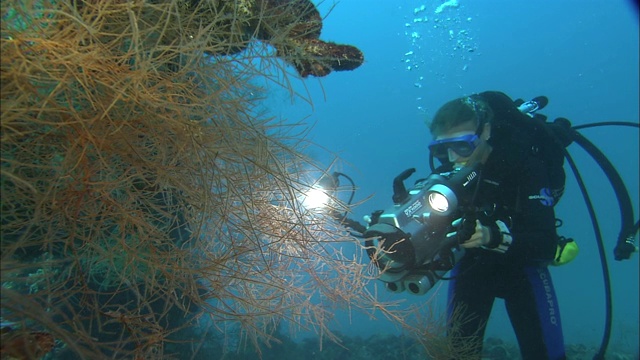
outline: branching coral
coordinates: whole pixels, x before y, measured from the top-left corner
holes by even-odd
[[[275,324],[286,320],[330,337],[331,304],[379,311],[402,324],[406,314],[379,302],[364,286],[370,277],[360,256],[345,257],[336,245],[342,242],[358,248],[358,244],[330,220],[308,214],[297,205],[300,194],[308,188],[305,177],[314,164],[304,156],[305,138],[288,134],[285,127],[257,113],[253,79],[266,77],[277,83],[284,72],[276,56],[285,56],[303,74],[327,74],[337,60],[299,49],[301,38],[317,39],[321,28],[302,29],[294,24],[317,21],[317,12],[286,12],[288,18],[280,21],[286,1],[263,1],[259,12],[252,1],[123,1],[65,1],[2,1],[1,61],[2,283],[2,319],[26,334],[50,334],[61,344],[57,350],[86,358],[170,358],[168,346],[204,317],[219,330],[233,323],[250,342],[269,341]],[[246,47],[250,38],[267,39],[277,48],[275,55],[267,46]],[[5,355],[9,350],[35,357],[26,348],[2,348]],[[247,37],[247,24],[255,24],[251,36]]]

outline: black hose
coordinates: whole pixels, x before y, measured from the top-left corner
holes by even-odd
[[[619,205],[621,217],[621,227],[614,253],[615,260],[620,260],[629,259],[635,248],[633,241],[637,228],[634,224],[635,220],[633,217],[633,208],[628,191],[621,177],[615,168],[604,154],[592,143],[573,128],[574,130],[571,135],[574,141],[580,145],[598,164],[604,172],[612,186]],[[607,125],[606,123],[583,124],[582,128]],[[629,123],[618,122],[610,124],[633,124]]]
[[[617,244],[614,250],[614,258],[617,260],[629,259],[632,253],[637,251],[634,239],[640,228],[640,219],[633,225],[633,214],[631,205],[629,199],[629,204],[622,204],[620,201],[620,196],[627,196],[625,187],[621,179],[613,181],[609,175],[611,172],[604,168],[599,158],[604,159],[608,163],[606,158],[594,145],[589,143],[590,147],[596,150],[599,154],[597,159],[590,151],[590,153],[603,169],[612,183],[620,204],[627,208],[622,214],[628,214],[631,218],[625,219],[623,215],[623,227],[619,236]],[[585,124],[571,127],[575,130],[603,126],[624,126],[640,128],[640,124],[638,123],[619,121],[610,121],[608,122],[601,122]],[[610,163],[606,166],[611,169],[615,172],[616,171]],[[617,189],[625,190],[619,194]],[[619,177],[616,172],[615,176]]]
[[[623,126],[636,127],[640,127],[640,124],[631,122],[615,121],[612,121],[608,122],[600,122],[584,124],[582,125],[572,126],[572,129],[577,130],[589,128],[593,127],[606,126]]]
[[[639,222],[634,223],[633,214],[633,209],[628,192],[619,174],[615,168],[602,152],[592,143],[575,130],[593,127],[614,125],[623,126],[639,127],[639,124],[627,122],[600,122],[571,127],[572,131],[570,135],[571,139],[580,145],[598,164],[604,172],[612,186],[617,198],[621,215],[621,228],[614,254],[616,260],[629,259],[631,254],[635,249],[633,238],[638,230]],[[594,360],[603,360],[610,340],[612,321],[612,295],[610,275],[606,258],[604,244],[593,206],[581,176],[573,160],[566,150],[565,156],[575,175],[588,209],[594,229],[602,267],[605,291],[605,328],[599,352],[594,356]]]
[[[583,197],[585,201],[593,227],[599,252],[602,267],[605,292],[605,331],[599,351],[594,357],[594,360],[603,360],[610,339],[612,320],[612,296],[610,275],[605,254],[605,248],[601,232],[594,208],[583,180],[571,156],[567,153],[564,154],[572,170],[577,181]]]

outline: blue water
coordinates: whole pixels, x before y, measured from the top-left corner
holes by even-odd
[[[293,85],[313,100],[313,106],[299,100],[290,103],[288,93],[276,91],[271,107],[274,114],[315,125],[310,135],[315,142],[339,157],[336,170],[350,174],[359,188],[355,201],[374,196],[355,210],[354,218],[391,205],[391,179],[405,169],[415,166],[422,175],[428,174],[427,144],[430,139],[425,123],[444,102],[464,95],[487,90],[503,91],[515,98],[528,99],[545,94],[551,101],[543,113],[551,119],[562,116],[571,120],[574,125],[608,120],[638,122],[639,94],[638,16],[634,3],[622,0],[550,1],[459,0],[459,6],[435,11],[442,1],[341,0],[325,20],[321,39],[357,45],[365,53],[366,63],[353,72],[334,73],[320,80],[311,78]],[[567,191],[557,208],[557,216],[565,221],[561,234],[575,238],[580,246],[580,255],[572,264],[551,269],[559,299],[566,342],[599,346],[604,329],[605,312],[603,279],[595,237],[578,187],[568,168]],[[569,148],[583,173],[600,221],[612,278],[614,304],[611,347],[638,354],[638,293],[639,254],[624,262],[614,261],[612,254],[620,224],[617,202],[604,175],[576,144]],[[637,220],[639,199],[639,132],[632,128],[596,128],[582,131],[612,160],[629,188]],[[334,327],[345,334],[367,336],[377,333],[398,333],[387,321],[354,315],[350,320],[346,317],[339,318]],[[486,335],[514,341],[514,335],[501,302],[496,302]],[[405,298],[408,304],[426,301],[434,295],[434,306],[441,309],[446,295],[444,286],[422,297],[394,293],[388,298]],[[320,149],[311,154],[328,166],[332,158]],[[323,15],[327,14],[332,2],[319,5]]]

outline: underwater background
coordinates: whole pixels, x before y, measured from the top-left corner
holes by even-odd
[[[427,142],[431,139],[425,123],[443,103],[457,97],[487,90],[503,91],[513,98],[530,99],[541,94],[549,97],[549,105],[541,112],[550,118],[566,117],[575,125],[604,121],[639,121],[638,12],[634,2],[621,0],[513,1],[500,0],[472,1],[459,0],[456,5],[439,9],[443,1],[382,1],[342,0],[325,20],[323,36],[329,39],[347,40],[361,47],[365,55],[365,65],[352,72],[337,73],[319,81],[313,79],[304,81],[314,100],[313,107],[281,105],[283,116],[293,119],[307,116],[315,125],[311,133],[313,140],[336,154],[341,160],[337,170],[350,174],[359,188],[355,201],[371,198],[354,210],[353,219],[391,206],[392,179],[406,168],[416,167],[416,176],[429,174]],[[565,222],[559,234],[575,238],[581,253],[571,264],[550,269],[558,296],[566,343],[598,348],[604,332],[605,310],[603,277],[595,238],[585,205],[570,169],[565,163],[567,182],[565,195],[556,208],[556,215]],[[612,281],[613,301],[613,321],[610,351],[623,351],[631,358],[638,358],[638,282],[639,266],[637,252],[630,260],[614,261],[612,256],[620,225],[618,206],[608,181],[595,163],[574,143],[569,149],[584,177],[602,229]],[[610,127],[582,130],[583,134],[606,154],[620,173],[628,188],[637,218],[638,206],[639,133],[636,128]],[[342,318],[336,326],[344,334],[363,337],[396,333],[392,325],[382,320],[371,321],[364,316],[353,315],[350,319]],[[515,344],[515,338],[502,301],[496,300],[486,335]],[[404,299],[408,303],[423,302],[433,295],[443,311],[447,287],[445,283],[419,298],[406,293],[388,295],[394,299]],[[324,3],[319,7],[327,9],[330,4]]]

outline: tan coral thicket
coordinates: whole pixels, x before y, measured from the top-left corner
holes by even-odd
[[[70,1],[2,1],[1,67],[2,101],[2,321],[15,323],[13,329],[48,332],[60,341],[57,351],[71,351],[88,358],[133,356],[139,358],[169,357],[171,346],[199,340],[196,335],[175,339],[181,328],[203,337],[203,331],[190,330],[197,320],[223,330],[234,329],[255,344],[267,340],[283,319],[331,337],[327,325],[333,311],[327,304],[348,305],[371,310],[384,309],[365,289],[365,259],[344,257],[334,243],[352,240],[340,229],[299,209],[297,199],[304,190],[308,170],[315,167],[302,155],[305,140],[288,134],[286,128],[256,112],[260,90],[251,84],[268,82],[283,83],[284,68],[271,55],[270,47],[258,45],[235,54],[249,42],[242,26],[257,20],[247,8],[249,1]],[[402,322],[406,314],[385,310]]]

